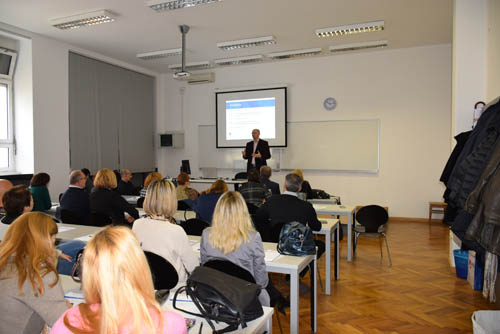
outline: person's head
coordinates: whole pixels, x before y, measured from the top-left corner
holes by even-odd
[[[296,170],[292,171],[292,174],[294,174],[298,175],[301,179],[303,182],[304,180],[304,175],[301,169],[294,169]]]
[[[183,185],[188,186],[189,184],[189,180],[190,178],[188,174],[184,172],[182,172],[178,175],[177,180],[178,185],[185,186]]]
[[[99,188],[108,188],[113,189],[117,187],[117,182],[115,174],[112,170],[106,168],[102,168],[104,169],[99,170],[95,176],[93,183],[94,187]]]
[[[169,180],[163,179],[154,181],[149,185],[143,205],[143,208],[146,214],[155,217],[173,217],[177,210],[177,199],[175,187]]]
[[[128,332],[135,333],[157,333],[160,325],[150,317],[150,310],[154,310],[157,314],[156,318],[161,320],[161,310],[155,299],[152,278],[146,258],[134,233],[127,227],[109,226],[96,233],[86,246],[84,251],[82,280],[85,303],[80,304],[79,308],[84,321],[92,333],[120,333],[124,326],[130,326]],[[93,304],[101,304],[98,313],[93,312],[89,306]],[[76,332],[74,327],[70,325],[67,315],[64,319],[65,326]]]
[[[52,287],[58,282],[58,274],[55,265],[55,252],[53,241],[58,231],[57,225],[51,217],[41,212],[30,212],[22,215],[11,224],[7,230],[0,245],[0,274],[3,272],[8,262],[10,262],[12,256],[17,273],[19,295],[22,293],[22,287],[27,279],[31,285],[35,296],[44,294],[44,287],[42,281],[42,277],[52,272],[56,278],[49,286]]]
[[[121,169],[120,172],[121,180],[125,182],[129,182],[132,178],[133,177],[131,171],[127,169]]]
[[[260,171],[260,175],[262,178],[269,179],[271,177],[272,173],[272,168],[266,165],[262,166],[261,165]]]
[[[254,229],[245,201],[239,192],[232,191],[228,191],[220,197],[216,205],[213,216],[209,239],[210,244],[225,254],[227,254],[239,248],[243,242],[249,241],[249,235]]]
[[[82,168],[84,169],[81,169],[82,173],[84,174],[86,178],[90,178],[90,170],[86,168]]]
[[[253,140],[258,140],[260,136],[260,130],[258,129],[253,129],[252,132],[252,136]]]
[[[151,183],[151,182],[163,179],[163,177],[161,173],[155,172],[151,172],[153,173],[148,174],[144,181],[144,187],[147,188]]]
[[[23,185],[18,185],[13,187],[3,195],[2,200],[4,204],[4,208],[7,214],[11,216],[17,216],[23,213],[32,211],[33,205],[33,201],[31,193],[27,186]]]
[[[82,171],[78,170],[77,170],[70,172],[69,181],[70,185],[76,186],[82,188],[86,187],[85,186],[86,179],[85,175]]]
[[[229,190],[225,181],[218,179],[220,180],[216,180],[206,192],[207,194],[210,193],[222,194],[227,192]]]
[[[252,169],[248,171],[248,173],[247,177],[248,181],[256,182],[260,182],[260,176],[258,171],[256,170],[258,169]]]
[[[302,180],[299,175],[292,173],[286,175],[285,180],[285,190],[288,191],[298,193],[301,189]]]
[[[49,182],[50,182],[50,178],[49,174],[42,172],[34,175],[30,181],[30,186],[48,186]]]
[[[2,200],[3,195],[14,186],[13,185],[9,180],[4,179],[0,179],[0,207],[3,207]]]

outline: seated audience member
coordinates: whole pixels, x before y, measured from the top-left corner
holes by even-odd
[[[100,214],[110,217],[114,223],[132,223],[135,219],[139,218],[138,212],[133,205],[129,204],[118,192],[111,190],[116,188],[116,176],[112,170],[105,168],[98,171],[94,179],[94,187],[90,196],[90,206],[91,214]],[[126,211],[129,215],[126,219],[124,214]]]
[[[10,225],[0,246],[0,333],[5,334],[34,333],[39,334],[46,324],[52,327],[57,320],[69,307],[65,299],[56,268],[56,253],[53,243],[58,229],[54,220],[47,215],[39,212],[31,212],[23,215],[16,220],[14,224]]]
[[[287,174],[285,180],[284,193],[280,195],[274,195],[267,200],[259,209],[256,214],[256,220],[260,231],[267,234],[264,238],[265,241],[277,242],[276,238],[279,233],[279,225],[291,222],[298,222],[308,226],[314,231],[319,231],[322,226],[311,203],[301,200],[297,197],[302,181],[300,177],[296,174]],[[323,241],[315,240],[316,245],[318,248],[317,254],[318,258],[322,255],[325,249]]]
[[[85,225],[89,223],[90,208],[90,204],[89,195],[85,191],[86,178],[84,173],[79,170],[71,171],[69,180],[70,184],[67,190],[63,194],[60,200],[60,209],[69,211],[75,215],[79,220],[81,224]]]
[[[50,181],[50,177],[47,173],[38,173],[33,176],[30,182],[30,186],[29,188],[32,194],[34,203],[33,210],[31,211],[46,211],[51,208],[52,204],[48,189],[48,185]]]
[[[186,200],[193,201],[198,197],[198,192],[194,189],[190,188],[190,178],[188,174],[184,172],[182,172],[178,175],[177,179],[177,183],[178,185],[176,189],[177,200],[182,201]],[[189,204],[191,204],[190,201]]]
[[[300,192],[304,194],[305,196],[305,198],[300,198],[303,199],[311,199],[313,198],[313,194],[312,189],[308,181],[305,180],[304,177],[303,173],[301,169],[296,169],[291,173],[298,175],[301,179],[302,181],[301,188]]]
[[[127,169],[123,169],[121,170],[120,171],[120,179],[117,186],[117,192],[121,195],[128,195],[139,196],[139,190],[135,187],[131,181],[132,177],[133,177],[131,172]]]
[[[84,174],[86,178],[85,184],[85,188],[84,189],[86,193],[90,195],[91,191],[93,187],[93,182],[89,169],[85,168],[81,169],[81,170]]]
[[[3,216],[5,213],[5,209],[4,211],[2,200],[3,194],[9,190],[13,187],[13,184],[8,180],[4,179],[0,179],[0,214]]]
[[[245,269],[252,274],[256,282],[262,288],[259,299],[263,306],[270,306],[269,295],[265,288],[268,286],[268,275],[266,269],[265,258],[265,254],[261,237],[259,233],[255,231],[243,197],[238,192],[230,191],[222,195],[216,206],[214,213],[211,227],[205,229],[202,234],[200,245],[200,259],[202,264],[212,260],[227,260]]]
[[[272,171],[271,167],[267,166],[262,166],[260,169],[260,179],[261,183],[267,186],[267,188],[271,190],[272,195],[279,195],[280,193],[280,189],[279,184],[270,180],[271,174],[272,176]]]
[[[18,185],[13,187],[3,195],[2,200],[6,214],[6,216],[2,218],[1,223],[7,225],[9,225],[16,219],[21,215],[26,212],[31,212],[33,208],[33,199],[30,191],[27,186],[23,185]]]
[[[260,178],[259,173],[256,169],[252,169],[248,171],[248,182],[242,185],[238,190],[244,198],[246,203],[252,204],[259,208],[262,205],[264,201],[272,195],[268,188],[264,184],[260,183]]]
[[[141,197],[146,197],[147,189],[150,184],[154,181],[160,180],[164,178],[163,177],[161,173],[157,172],[153,172],[148,174],[144,181],[144,187],[141,189],[140,194]]]
[[[227,184],[222,180],[217,180],[212,184],[210,188],[202,192],[198,198],[193,202],[192,206],[193,210],[197,213],[197,217],[209,223],[211,222],[213,213],[218,200],[224,193],[228,191]]]
[[[188,277],[195,267],[199,265],[199,260],[193,251],[188,238],[184,230],[181,226],[176,224],[174,217],[177,209],[177,202],[175,190],[175,186],[168,180],[158,180],[150,183],[144,202],[143,207],[147,217],[138,219],[134,222],[133,229],[143,249],[161,256],[170,262],[174,267],[178,273],[179,279],[178,285],[172,290],[176,291],[178,287],[185,285]]]
[[[95,333],[148,334],[152,333],[173,334],[187,334],[185,319],[178,313],[166,310],[162,311],[155,298],[152,279],[149,267],[143,251],[133,232],[125,227],[108,226],[96,234],[90,241],[85,249],[83,263],[83,291],[85,302],[66,311],[52,327],[52,334]]]

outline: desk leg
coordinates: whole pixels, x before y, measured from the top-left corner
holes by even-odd
[[[326,279],[325,286],[326,284],[326,295],[330,295],[331,293],[331,240],[331,234],[330,232],[325,235],[326,251],[325,257],[326,257],[325,265]]]
[[[311,292],[314,293],[313,300],[314,300],[313,307],[314,311],[313,316],[313,324],[312,329],[313,333],[317,333],[317,272],[318,274],[317,267],[318,263],[317,261],[317,257],[315,257],[314,262],[314,274],[313,283],[314,287]]]
[[[268,334],[272,334],[272,321],[273,315],[271,314],[268,318],[267,322],[266,323],[267,328],[266,329],[266,333]]]
[[[347,243],[348,253],[347,258],[348,262],[351,262],[352,260],[352,217],[353,219],[352,214],[349,214],[348,217],[347,236]]]
[[[299,324],[298,312],[299,306],[299,278],[298,274],[299,274],[297,270],[293,270],[290,274],[290,334],[298,334]]]
[[[334,260],[335,271],[334,276],[335,274],[335,280],[338,280],[339,278],[339,247],[340,227],[340,221],[337,225],[336,232],[335,252],[335,262]]]

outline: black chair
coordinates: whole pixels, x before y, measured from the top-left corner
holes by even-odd
[[[246,202],[247,207],[250,215],[255,215],[259,208],[254,204]]]
[[[360,236],[365,237],[379,238],[380,241],[380,247],[381,257],[383,256],[382,249],[382,242],[380,238],[384,238],[385,240],[389,262],[389,266],[392,266],[392,261],[385,231],[386,231],[385,227],[389,217],[387,211],[383,207],[376,205],[369,205],[361,208],[356,214],[356,221],[361,225],[356,225],[354,228],[355,237],[354,242],[354,255],[356,250],[357,241]]]
[[[113,222],[110,216],[106,214],[102,213],[98,213],[94,212],[95,213],[91,213],[90,218],[90,225],[95,226],[101,227],[109,225],[111,225]]]
[[[169,290],[173,288],[177,285],[179,279],[178,274],[176,270],[170,262],[161,256],[154,253],[148,251],[144,251],[147,260],[150,268],[153,280],[154,288],[156,290]]]
[[[184,229],[187,235],[201,236],[204,229],[210,225],[205,221],[197,218],[193,218],[188,220],[181,222],[180,226]]]
[[[81,225],[85,225],[85,223],[81,221],[79,216],[73,212],[65,209],[61,209],[60,211],[60,215],[62,223],[67,224]]]
[[[236,180],[247,180],[248,176],[247,172],[240,172],[236,174],[234,178]],[[239,184],[234,184],[235,191],[238,191],[239,187]]]
[[[145,197],[139,197],[137,201],[136,206],[138,208],[143,208],[143,204],[145,199]]]

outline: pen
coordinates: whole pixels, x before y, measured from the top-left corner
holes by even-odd
[[[199,332],[197,333],[201,334],[202,333],[203,323],[202,321],[200,324]]]
[[[176,299],[176,302],[192,302],[192,300],[180,299]],[[169,298],[169,301],[173,301],[175,300],[171,298],[170,300]]]

